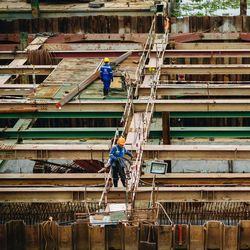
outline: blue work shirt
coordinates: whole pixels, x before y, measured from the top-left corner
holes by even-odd
[[[107,63],[106,63],[101,67],[100,72],[100,77],[102,81],[111,81],[113,78],[112,67]]]
[[[109,157],[110,164],[111,164],[116,160],[118,159],[116,158],[120,158],[124,157],[125,153],[126,154],[130,156],[132,156],[132,153],[129,151],[124,147],[120,147],[119,145],[116,145],[112,147]]]

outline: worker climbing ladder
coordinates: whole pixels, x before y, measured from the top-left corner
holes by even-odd
[[[143,151],[143,146],[147,141],[154,110],[154,105],[156,97],[157,89],[160,80],[161,68],[163,64],[165,51],[168,41],[168,29],[166,29],[164,33],[160,34],[156,34],[156,16],[152,23],[151,27],[146,44],[137,69],[137,77],[135,94],[138,94],[138,89],[142,86],[150,86],[150,96],[146,97],[148,101],[144,112],[134,113],[132,120],[131,126],[130,130],[134,131],[133,135],[134,139],[132,144],[136,144],[135,145],[137,149],[136,156],[137,156],[131,168],[131,179],[129,185],[129,189],[131,193],[132,205],[135,200],[136,191],[139,184],[141,170]],[[127,141],[130,135],[128,134]],[[142,99],[140,96],[138,99]],[[134,124],[138,124],[135,127]]]
[[[121,121],[124,127],[122,135],[127,135],[126,145],[131,145],[136,148],[136,157],[130,169],[130,179],[127,186],[126,191],[130,193],[130,200],[132,207],[134,206],[136,191],[139,184],[142,163],[143,149],[143,145],[147,142],[150,128],[151,121],[153,116],[155,99],[156,99],[157,86],[159,85],[161,70],[163,64],[165,51],[168,43],[168,29],[165,29],[165,32],[160,34],[156,33],[156,15],[152,22],[148,37],[136,71],[136,80],[134,84],[135,85],[129,84],[127,101]],[[140,86],[150,86],[150,96],[146,98],[148,101],[144,112],[134,112],[133,102],[135,97],[139,99],[143,98],[138,96],[138,90]],[[102,202],[103,198],[107,201],[108,180],[107,179],[99,204]],[[109,175],[111,175],[110,171]]]

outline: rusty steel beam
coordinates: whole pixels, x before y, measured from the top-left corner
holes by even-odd
[[[231,57],[237,58],[239,57],[246,58],[250,57],[250,49],[228,49],[224,50],[220,49],[198,50],[192,49],[190,50],[166,50],[165,54],[165,58],[219,58],[228,57],[233,58]],[[87,50],[64,50],[60,51],[56,50],[50,50],[51,56],[55,58],[68,58],[75,57],[79,58],[90,57],[106,57],[104,56],[112,57],[116,57],[123,54],[128,50],[97,50],[93,51]],[[8,51],[0,51],[0,59],[14,59],[16,55],[27,55],[27,52],[21,51],[14,51],[16,52]],[[134,56],[139,56],[142,50],[134,50],[131,55]],[[152,54],[157,53],[154,51],[152,51]]]
[[[237,42],[227,42],[223,43],[215,42],[204,43],[201,42],[197,43],[175,43],[171,46],[175,49],[178,50],[228,50],[249,49],[250,43],[248,42],[241,42],[243,43]],[[249,38],[248,38],[250,42],[250,36],[247,32]]]
[[[6,74],[13,75],[17,74],[22,75],[30,75],[34,74],[39,75],[49,75],[56,67],[56,65],[38,65],[34,66],[30,65],[10,66],[2,66],[1,64],[0,69],[0,74]]]
[[[168,173],[165,175],[161,175],[145,174],[140,177],[144,184],[146,183],[150,185],[155,177],[155,183],[157,186],[162,185],[174,186],[178,185],[185,186],[191,185],[200,186],[204,185],[213,186],[250,186],[250,173],[219,173],[221,174],[213,173],[197,173],[193,174],[187,173]],[[0,186],[68,186],[74,186],[103,185],[105,182],[105,174],[101,173],[87,173],[81,174],[77,173],[67,174],[55,174],[51,173],[47,174],[5,174],[0,174]]]
[[[83,34],[65,33],[63,34],[59,34],[48,38],[47,43],[62,43],[92,41],[110,41],[129,42],[127,41],[145,43],[149,33],[127,33],[122,34],[112,33],[107,33],[97,34]],[[181,42],[188,42],[200,40],[237,40],[239,39],[244,40],[244,35],[247,35],[248,33],[235,32],[231,33],[230,32],[222,33],[205,33],[199,32],[201,33],[190,33],[180,34],[170,33],[170,41]],[[16,34],[10,33],[12,34],[0,34],[0,41],[7,41],[12,42],[19,43],[20,39],[20,34],[16,33]],[[29,43],[35,38],[36,34],[28,34]]]
[[[55,50],[50,50],[49,53],[51,53],[51,57],[56,58],[76,58],[74,57],[81,58],[89,58],[94,57],[92,58],[101,57],[99,58],[108,57],[117,57],[127,52],[127,50],[97,50],[93,51],[87,50],[76,50],[78,51],[72,50],[59,51]],[[0,59],[13,59],[18,55],[27,56],[27,52],[23,51],[18,51],[14,52],[8,51],[1,51],[0,49]],[[136,50],[131,53],[132,56],[139,56],[142,52],[142,50]]]
[[[0,144],[0,159],[4,160],[25,159],[35,160],[58,159],[66,159],[75,160],[79,159],[90,160],[101,160],[108,159],[110,148],[107,144],[74,144],[23,144],[11,145]],[[155,159],[164,160],[250,160],[250,145],[174,145],[143,145],[143,160],[150,160]],[[136,151],[136,147],[128,146],[129,150]]]
[[[250,96],[250,85],[248,84],[191,84],[187,82],[183,82],[183,84],[159,84],[157,88],[157,95],[172,96]],[[150,87],[148,86],[141,85],[138,91],[139,95],[142,96],[146,96],[150,95]]]
[[[91,201],[98,201],[103,191],[103,188],[87,187],[0,187],[0,202],[65,202],[82,201],[86,200]],[[159,187],[154,195],[154,199],[161,202],[182,202],[184,201],[189,202],[212,201],[223,201],[246,202],[250,202],[250,187]],[[126,193],[123,188],[111,188],[108,194],[108,202],[123,202],[126,198]],[[136,201],[149,201],[152,193],[152,187],[138,187],[136,194]]]
[[[186,33],[184,34],[170,34],[170,39],[169,37],[170,44],[172,41],[177,42],[182,42],[182,43],[186,42],[190,42],[202,40],[203,36],[203,34],[201,33]]]
[[[217,58],[228,57],[232,58],[232,57],[236,58],[241,57],[249,57],[250,55],[250,50],[248,49],[234,49],[229,50],[229,49],[224,50],[220,49],[198,50],[192,49],[194,50],[166,50],[164,57],[177,58]]]
[[[178,65],[163,65],[161,68],[161,75],[181,74],[180,73],[184,74],[199,75],[208,75],[215,74],[213,75],[219,74],[223,75],[228,74],[249,74],[250,70],[250,65],[246,64],[240,64],[242,65],[237,64],[233,64],[221,65],[223,64],[212,65],[206,64],[208,65],[201,65],[197,64],[189,65],[184,65],[180,64]],[[151,67],[155,67],[155,65],[147,65],[145,68],[145,74],[149,73],[149,68]]]
[[[182,111],[186,112],[190,111],[194,112],[203,111],[207,112],[212,111],[224,111],[228,112],[239,111],[250,111],[250,99],[220,99],[198,100],[183,99],[181,100],[163,100],[154,100],[155,112],[173,112]],[[94,100],[90,101],[82,100],[81,102],[77,101],[72,101],[63,107],[63,111],[66,112],[100,112],[106,111],[113,112],[123,112],[126,104],[126,100],[103,100],[102,102]],[[6,100],[2,99],[4,100],[0,100],[0,112],[13,112],[16,110],[24,110],[28,109],[33,108],[40,112],[51,111],[55,111],[59,110],[55,107],[56,101],[44,101],[46,100],[33,102],[29,100]],[[143,99],[138,100],[134,100],[134,106],[135,112],[144,112],[147,104],[147,100]]]

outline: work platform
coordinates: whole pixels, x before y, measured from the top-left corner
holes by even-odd
[[[248,249],[250,245],[249,236],[250,187],[248,166],[250,155],[250,84],[250,52],[249,17],[204,17],[166,18],[165,13],[158,13],[151,2],[105,2],[105,7],[91,10],[87,3],[64,5],[40,4],[40,18],[32,18],[30,3],[21,3],[14,8],[12,3],[7,9],[0,3],[0,29],[7,27],[0,36],[0,178],[0,242],[4,249],[43,248],[48,245],[51,249],[55,246],[62,249],[144,249],[150,244],[159,249],[219,249],[223,250]],[[134,152],[132,163],[127,159],[129,167],[127,188],[111,186],[111,172],[102,170],[118,134],[127,136],[126,148]],[[113,67],[114,79],[108,96],[104,97],[99,72],[104,57],[109,57]],[[165,167],[163,174],[154,169],[154,164]],[[108,211],[113,206],[124,206],[122,211]],[[36,173],[24,173],[26,164]],[[52,233],[54,241],[48,240],[48,231]],[[11,241],[14,235],[20,235],[20,239]],[[105,172],[96,173],[100,169]]]

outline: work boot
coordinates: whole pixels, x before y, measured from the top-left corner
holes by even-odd
[[[114,187],[118,187],[118,180],[117,179],[113,179],[113,181]]]
[[[123,187],[126,187],[126,179],[121,179],[121,181],[123,185]]]

